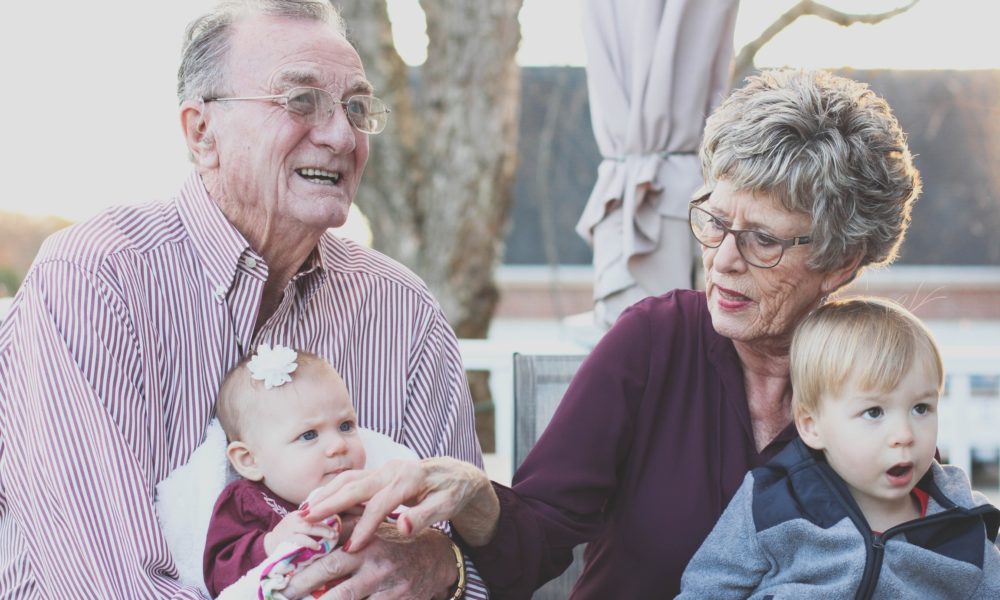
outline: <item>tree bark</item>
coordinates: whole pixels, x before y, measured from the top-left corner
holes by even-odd
[[[369,79],[392,109],[389,125],[381,135],[372,138],[369,166],[358,195],[359,208],[370,218],[374,247],[409,266],[428,283],[459,337],[485,337],[499,297],[493,273],[502,256],[504,234],[509,220],[516,158],[517,126],[520,92],[520,73],[514,59],[520,39],[519,11],[523,0],[423,0],[429,43],[427,62],[420,68],[419,85],[415,84],[394,48],[385,2],[357,0],[341,7],[351,39],[360,52]]]

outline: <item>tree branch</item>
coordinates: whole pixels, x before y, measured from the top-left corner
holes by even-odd
[[[744,46],[738,54],[734,62],[733,79],[734,86],[738,85],[745,75],[749,74],[752,70],[757,52],[780,32],[790,25],[800,17],[810,15],[817,16],[845,27],[858,23],[875,24],[903,13],[915,6],[920,0],[911,0],[906,4],[887,12],[864,14],[848,13],[836,10],[824,4],[811,0],[801,0],[771,24],[755,39]]]

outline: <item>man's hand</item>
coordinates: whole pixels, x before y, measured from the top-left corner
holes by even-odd
[[[339,517],[330,525],[323,523],[313,523],[305,520],[302,511],[295,511],[288,514],[268,533],[264,537],[263,541],[266,554],[271,555],[281,543],[287,542],[319,551],[321,547],[315,538],[323,538],[330,539],[336,546],[341,528]]]
[[[319,600],[359,600],[363,598],[386,600],[399,598],[438,599],[448,598],[449,588],[457,582],[458,572],[449,537],[436,530],[427,530],[413,537],[402,537],[391,524],[383,524],[379,528],[373,541],[360,551],[347,553],[339,549],[321,558],[295,575],[283,593],[290,598],[303,597],[326,582],[344,577],[348,578],[323,595]]]

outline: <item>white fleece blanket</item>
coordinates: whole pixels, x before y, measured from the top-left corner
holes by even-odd
[[[176,469],[156,487],[156,510],[165,539],[178,570],[179,579],[182,584],[200,589],[207,597],[208,593],[203,580],[202,560],[209,522],[215,502],[226,485],[238,476],[231,468],[227,459],[225,434],[217,420],[213,420],[207,429],[205,441],[195,450],[186,464]],[[414,451],[395,442],[391,438],[375,431],[359,428],[367,459],[365,468],[374,468],[391,459],[418,459]],[[259,573],[254,577],[245,577],[225,591],[220,598],[256,598],[256,589]],[[288,548],[279,548],[274,555],[287,554]]]

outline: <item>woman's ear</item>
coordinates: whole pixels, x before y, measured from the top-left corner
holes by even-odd
[[[242,441],[234,441],[229,444],[227,448],[227,457],[234,468],[243,478],[253,481],[259,481],[263,479],[263,475],[250,449]]]
[[[853,280],[857,273],[862,257],[861,253],[847,259],[843,265],[834,269],[826,274],[821,284],[821,289],[824,296],[828,296]]]
[[[800,437],[805,444],[815,450],[823,450],[824,446],[820,432],[818,430],[816,419],[813,414],[796,405],[793,410],[793,418]]]
[[[218,156],[214,138],[209,127],[208,116],[203,99],[197,100],[187,100],[182,103],[180,115],[182,128],[189,152],[196,166],[206,169],[218,167]]]

